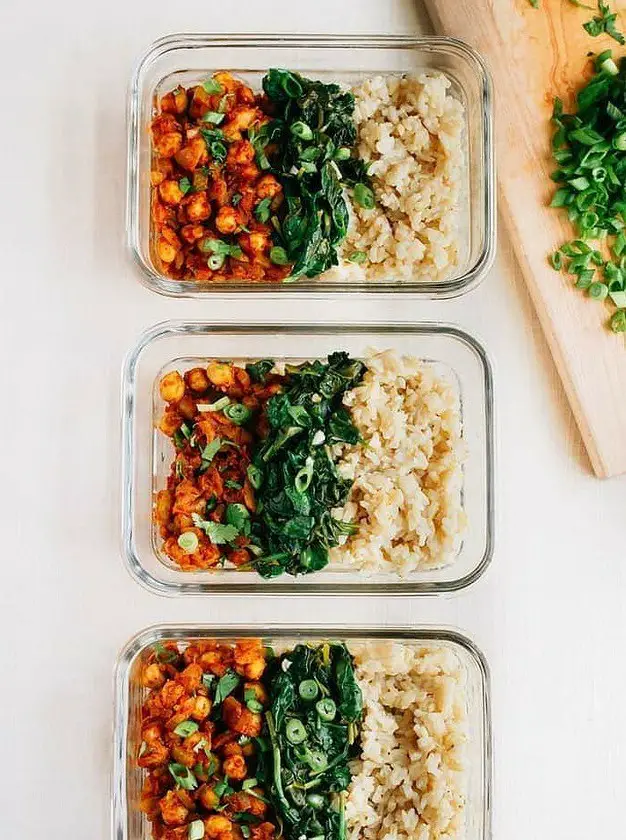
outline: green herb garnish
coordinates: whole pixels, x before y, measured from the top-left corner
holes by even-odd
[[[191,769],[180,763],[170,763],[168,766],[168,770],[178,785],[185,790],[195,790],[198,786],[198,782]]]
[[[237,528],[229,524],[223,524],[209,520],[205,520],[196,513],[192,513],[192,519],[195,526],[203,531],[214,545],[218,545],[230,543],[240,534]]]
[[[217,684],[215,693],[214,702],[216,704],[221,704],[225,698],[231,694],[239,685],[241,681],[241,677],[233,671],[229,670],[220,678]]]
[[[611,12],[610,5],[599,0],[598,5],[599,15],[595,16],[589,21],[583,24],[583,27],[593,38],[605,33],[622,45],[626,44],[626,39],[622,33],[618,31],[616,26],[617,14]]]

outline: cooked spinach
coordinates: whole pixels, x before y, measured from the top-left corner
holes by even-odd
[[[265,408],[269,434],[253,458],[257,485],[257,515],[252,530],[263,553],[254,559],[256,569],[264,577],[274,577],[286,572],[294,575],[314,572],[328,565],[328,550],[337,544],[341,535],[353,533],[356,526],[339,521],[332,516],[332,509],[345,504],[352,483],[339,475],[331,448],[333,444],[344,442],[355,445],[361,438],[342,402],[343,394],[359,384],[365,371],[364,364],[342,352],[329,355],[327,363],[317,360],[297,366],[287,366],[288,379],[283,392],[272,397]]]
[[[349,216],[344,191],[346,187],[355,188],[355,195],[371,194],[366,164],[354,154],[356,129],[353,118],[355,104],[353,95],[341,89],[339,85],[312,80],[286,70],[272,68],[263,80],[264,92],[274,105],[275,117],[251,138],[260,168],[271,169],[284,186],[286,212],[275,238],[278,245],[284,248],[289,262],[293,264],[290,280],[301,276],[314,277],[338,263],[337,246],[346,238]],[[270,155],[267,150],[270,145],[275,149]]]
[[[343,644],[325,643],[315,647],[300,645],[269,663],[264,679],[269,690],[270,706],[265,716],[266,734],[271,746],[269,751],[260,753],[256,774],[284,825],[284,834],[287,839],[322,837],[326,840],[345,840],[345,819],[344,814],[345,792],[351,780],[348,762],[358,754],[358,740],[356,736],[362,713],[362,696],[356,680],[351,655]],[[325,713],[320,715],[320,703],[309,689],[312,683],[316,684],[323,700]]]

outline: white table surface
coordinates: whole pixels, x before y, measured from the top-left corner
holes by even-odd
[[[498,261],[478,291],[455,302],[327,304],[241,303],[237,305],[168,300],[147,292],[138,282],[124,247],[125,91],[135,57],[154,38],[173,31],[413,32],[429,24],[411,0],[276,0],[272,3],[142,0],[5,2],[0,5],[1,127],[0,231],[3,368],[2,574],[0,624],[4,664],[0,672],[1,749],[0,774],[0,837],[26,840],[102,840],[109,837],[112,667],[119,648],[141,627],[164,621],[263,622],[443,623],[465,629],[485,651],[492,669],[495,745],[494,837],[504,840],[579,840],[622,836],[626,774],[626,730],[624,726],[626,597],[626,477],[603,483],[593,477],[505,235],[501,233]],[[161,599],[141,589],[125,572],[119,553],[119,379],[122,356],[141,330],[159,319],[194,316],[250,319],[438,319],[454,321],[483,338],[495,365],[498,415],[498,526],[496,555],[489,573],[467,593],[447,600],[375,599]]]

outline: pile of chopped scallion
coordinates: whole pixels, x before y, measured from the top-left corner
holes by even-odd
[[[595,58],[595,75],[577,94],[577,113],[565,114],[560,98],[555,100],[552,120],[556,127],[552,142],[554,158],[559,166],[550,176],[559,185],[551,201],[552,207],[565,209],[578,237],[550,255],[553,268],[574,275],[576,287],[584,291],[594,300],[611,302],[616,308],[610,319],[610,328],[616,333],[626,333],[626,59],[622,59],[618,68],[610,51],[605,51]]]

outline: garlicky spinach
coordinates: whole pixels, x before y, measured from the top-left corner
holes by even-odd
[[[314,277],[338,263],[337,248],[346,237],[349,217],[344,188],[354,188],[354,200],[369,208],[375,205],[365,162],[355,155],[356,129],[353,118],[355,103],[352,93],[342,90],[339,85],[315,81],[284,69],[271,69],[263,80],[263,90],[275,109],[275,118],[250,137],[255,148],[258,165],[263,169],[272,171],[283,185],[286,211],[275,234],[275,242],[286,252],[286,258],[293,266],[289,279],[294,280],[301,276]]]
[[[294,575],[314,572],[328,565],[329,549],[337,545],[341,536],[355,533],[356,527],[333,517],[332,509],[344,505],[352,484],[338,473],[331,447],[337,443],[358,444],[360,436],[342,402],[344,393],[359,385],[366,369],[362,361],[352,359],[344,352],[330,354],[327,363],[317,360],[296,366],[287,366],[288,379],[283,392],[271,397],[265,410],[270,433],[255,454],[253,462],[257,497],[257,517],[251,530],[263,552],[254,559],[255,568],[264,577],[274,577],[286,572]]]
[[[264,679],[269,688],[270,708],[265,712],[266,734],[272,749],[260,754],[256,775],[268,794],[278,816],[283,823],[285,839],[322,837],[326,840],[344,840],[346,834],[344,813],[346,792],[351,780],[348,762],[358,754],[358,731],[363,709],[362,695],[354,674],[353,659],[344,644],[324,643],[316,647],[300,645],[270,662]]]

